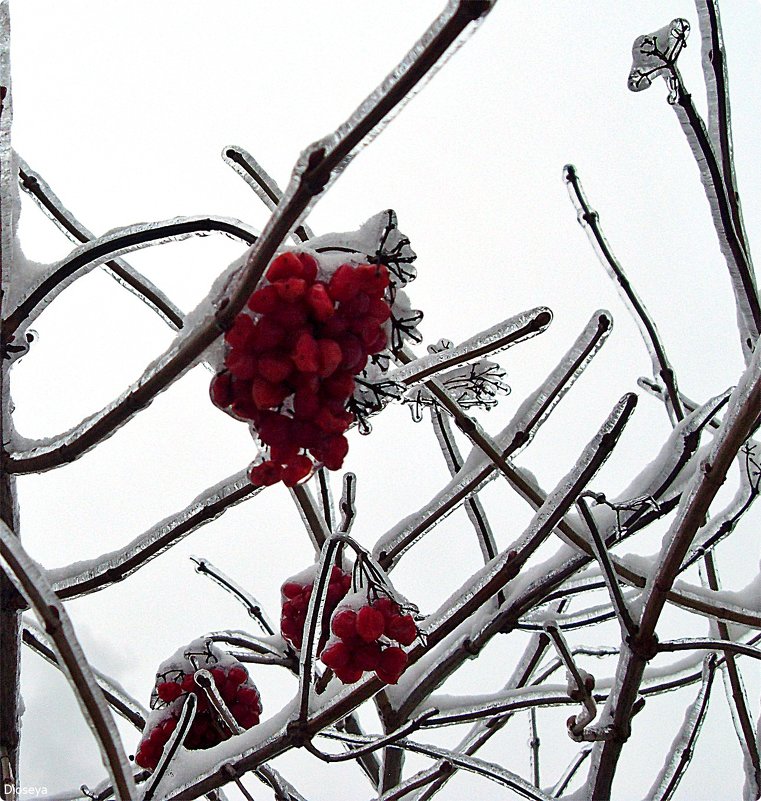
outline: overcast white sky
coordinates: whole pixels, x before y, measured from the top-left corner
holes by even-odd
[[[571,343],[597,308],[610,309],[615,330],[599,356],[520,461],[549,489],[563,475],[619,397],[650,371],[648,354],[578,224],[560,175],[565,162],[575,163],[611,243],[657,322],[685,394],[702,401],[735,383],[742,367],[731,294],[696,167],[660,82],[640,95],[626,89],[633,40],[682,15],[694,29],[680,64],[700,109],[704,108],[698,25],[691,0],[652,0],[624,4],[610,0],[501,0],[480,29],[322,198],[308,221],[316,232],[353,230],[378,210],[393,207],[418,256],[418,278],[408,293],[422,311],[427,344],[445,336],[456,342],[519,311],[546,304],[556,316],[547,333],[500,356],[513,392],[481,420],[495,433]],[[238,144],[249,150],[282,186],[303,147],[337,127],[393,66],[444,5],[430,0],[261,4],[251,2],[11,0],[14,146],[84,224],[96,233],[136,222],[205,213],[233,216],[261,228],[267,215],[259,200],[218,156],[225,145]],[[252,459],[254,447],[244,427],[212,408],[207,399],[208,373],[198,367],[95,452],[57,471],[19,480],[22,538],[32,556],[51,568],[98,554],[121,545]],[[287,492],[279,486],[201,530],[121,585],[68,605],[89,657],[147,705],[155,667],[178,646],[209,630],[248,627],[246,615],[231,599],[193,573],[189,553],[205,555],[248,587],[277,618],[279,583],[314,558]],[[102,406],[124,389],[172,339],[168,327],[100,270],[66,290],[35,325],[40,339],[12,374],[17,429],[29,438],[56,434]],[[357,536],[368,546],[400,517],[413,512],[445,482],[446,471],[429,427],[413,425],[405,409],[387,409],[367,439],[353,433],[347,467],[359,475]],[[64,682],[31,656],[25,662],[22,782],[58,791],[102,778],[98,757]],[[751,241],[761,220],[761,121],[758,89],[761,6],[749,0],[731,0],[722,9],[728,55],[739,184]],[[478,566],[480,557],[463,513],[442,524],[394,574],[396,585],[429,612]],[[129,258],[186,311],[204,296],[215,276],[242,251],[239,242],[212,236],[139,252]],[[702,742],[677,798],[697,801],[741,796],[740,751],[718,686]],[[695,688],[643,713],[624,761],[617,799],[638,799],[647,789]],[[626,436],[594,486],[612,496],[654,456],[669,427],[662,407],[644,395]],[[278,763],[310,801],[371,797],[353,768],[330,768],[293,754]],[[450,691],[499,688],[523,639],[518,636],[487,651],[455,680]],[[39,262],[59,259],[71,246],[31,203],[24,202],[20,233],[25,255]],[[718,557],[727,587],[743,587],[758,570],[758,540],[749,524]],[[500,545],[520,533],[531,513],[495,482],[484,495]],[[523,716],[483,751],[484,757],[528,771],[528,724]],[[562,731],[565,714],[547,714],[542,741],[558,743],[545,758],[547,784],[553,782],[574,747]],[[450,783],[442,798],[509,799],[507,790],[465,776]],[[296,686],[257,671],[266,714],[276,711]],[[758,717],[759,675],[746,670],[751,708]],[[664,627],[670,636],[686,633],[682,617]],[[644,554],[659,545],[658,531],[640,546]],[[138,738],[124,726],[126,748],[132,754]]]

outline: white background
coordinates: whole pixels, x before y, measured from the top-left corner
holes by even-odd
[[[563,476],[619,397],[651,370],[646,350],[578,224],[561,178],[563,164],[574,162],[612,246],[657,322],[685,394],[701,402],[736,382],[742,366],[731,292],[697,171],[661,81],[640,95],[626,89],[633,39],[683,15],[694,30],[679,65],[700,109],[705,109],[697,18],[689,0],[649,2],[502,0],[474,36],[347,170],[309,217],[315,232],[353,230],[378,210],[393,207],[418,256],[419,279],[409,288],[413,306],[423,310],[426,343],[445,336],[456,342],[521,310],[547,304],[556,316],[547,333],[500,356],[513,392],[481,420],[495,433],[570,345],[596,308],[608,308],[616,321],[610,341],[520,460],[548,490]],[[218,155],[225,145],[241,144],[284,186],[301,149],[338,126],[397,62],[441,8],[437,2],[253,2],[12,0],[13,145],[85,225],[97,233],[132,223],[205,212],[236,217],[261,228],[267,210]],[[58,471],[19,479],[22,540],[34,558],[53,568],[118,547],[252,460],[255,451],[246,430],[208,403],[209,372],[196,368],[97,450]],[[250,589],[276,619],[281,581],[314,558],[287,491],[278,486],[199,531],[124,583],[67,605],[89,658],[147,704],[156,665],[183,643],[211,629],[250,627],[245,613],[233,600],[193,572],[188,554],[205,555]],[[109,402],[172,340],[167,326],[98,269],[58,297],[35,326],[40,339],[11,375],[18,431],[28,437],[53,436]],[[347,467],[359,475],[357,535],[368,546],[396,520],[420,507],[446,480],[446,469],[428,424],[414,425],[405,409],[386,409],[368,438],[352,433]],[[33,655],[25,658],[22,783],[59,791],[103,778],[97,752],[63,680]],[[761,11],[755,1],[733,0],[722,8],[729,63],[738,180],[751,242],[761,219],[761,177],[758,79]],[[394,574],[396,584],[429,613],[478,566],[480,557],[464,513],[457,513],[431,533]],[[240,244],[216,235],[143,251],[128,257],[186,311],[203,297],[217,273],[242,252]],[[677,799],[738,798],[742,787],[741,757],[719,682],[701,741]],[[646,793],[696,687],[651,702],[634,724],[634,739],[625,750],[615,798],[628,801]],[[640,408],[594,488],[614,496],[655,454],[670,428],[662,406],[640,392]],[[311,801],[372,797],[357,769],[328,768],[296,753],[275,763]],[[454,679],[450,691],[488,691],[502,686],[526,638],[519,633],[499,641]],[[717,554],[725,586],[740,589],[757,573],[759,555],[756,516]],[[56,261],[72,247],[27,200],[19,229],[24,252],[33,261]],[[520,533],[531,512],[496,481],[483,495],[502,548]],[[543,782],[553,783],[575,749],[563,731],[564,712],[541,715]],[[481,755],[528,775],[528,720],[520,715]],[[277,711],[296,686],[267,670],[255,671],[267,714]],[[510,798],[510,791],[472,777],[457,777],[441,797]],[[706,633],[705,622],[674,614],[661,629],[665,636]],[[758,717],[759,675],[754,664],[745,669],[752,713]],[[657,549],[661,532],[652,533],[635,549],[645,554]],[[125,725],[126,748],[133,754],[138,736]],[[447,730],[442,741],[455,744],[459,733]]]

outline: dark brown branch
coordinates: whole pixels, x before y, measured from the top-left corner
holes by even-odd
[[[599,223],[599,214],[590,205],[583,190],[575,165],[569,164],[564,167],[564,176],[579,214],[579,221],[586,229],[595,247],[598,257],[609,274],[615,280],[632,315],[638,324],[648,350],[652,356],[654,372],[662,381],[667,391],[670,405],[677,420],[683,419],[684,413],[681,406],[675,373],[668,359],[655,324],[646,308],[629,281],[624,270],[612,251]]]
[[[52,221],[73,240],[83,244],[97,238],[73,216],[63,205],[45,181],[28,167],[26,163],[19,159],[19,184],[35,201]],[[117,258],[105,262],[103,266],[117,279],[125,285],[166,320],[176,330],[182,329],[184,321],[184,315],[166,296],[132,267],[121,259]]]

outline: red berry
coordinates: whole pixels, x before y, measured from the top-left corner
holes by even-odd
[[[272,262],[266,272],[266,277],[272,282],[293,277],[304,277],[304,271],[303,266],[296,253],[290,252],[286,252],[276,257]]]
[[[252,484],[259,486],[270,486],[280,481],[282,474],[282,470],[281,466],[271,461],[265,461],[260,464],[253,467],[249,471],[249,478]]]
[[[233,349],[228,352],[225,358],[225,366],[234,377],[238,379],[252,379],[255,373],[255,366],[252,354],[241,349]]]
[[[158,683],[156,689],[158,697],[163,701],[169,703],[177,699],[182,693],[182,689],[180,685],[172,681]]]
[[[260,377],[256,377],[253,381],[251,394],[254,402],[258,408],[263,410],[278,406],[281,404],[290,393],[286,385],[282,384],[274,384]]]
[[[367,315],[380,323],[385,322],[391,316],[391,310],[389,304],[384,298],[378,297],[373,297],[371,300]]]
[[[352,610],[345,609],[335,614],[331,622],[331,631],[337,636],[344,640],[349,640],[357,636],[357,613]]]
[[[281,588],[281,593],[287,598],[293,598],[300,594],[303,589],[303,585],[298,582],[292,581],[286,581]]]
[[[307,282],[301,278],[289,278],[277,281],[273,285],[280,298],[288,302],[293,302],[305,295],[307,288]]]
[[[381,650],[381,645],[377,642],[368,643],[363,641],[355,646],[353,656],[353,661],[355,665],[365,671],[376,670],[380,664]]]
[[[326,440],[324,445],[320,450],[321,456],[321,460],[327,469],[332,470],[338,470],[342,465],[344,459],[348,452],[348,442],[342,434],[337,434],[330,437]]]
[[[335,675],[345,684],[351,684],[361,680],[364,670],[351,664],[341,668],[334,669]]]
[[[388,597],[381,597],[373,602],[372,606],[383,614],[385,619],[387,620],[398,613],[399,609],[398,605]]]
[[[224,408],[230,405],[233,399],[232,384],[232,377],[229,372],[225,371],[214,376],[210,386],[210,396],[213,403],[220,408]]]
[[[277,348],[285,338],[285,329],[268,315],[260,319],[256,325],[254,337],[250,348],[259,354]]]
[[[185,674],[181,681],[181,686],[183,691],[188,692],[195,692],[197,686],[193,674]]]
[[[328,293],[326,285],[320,282],[317,282],[309,288],[306,298],[309,307],[315,320],[319,322],[324,322],[333,315],[335,310],[333,302]]]
[[[410,615],[397,615],[386,620],[385,633],[389,638],[395,640],[401,644],[407,646],[412,644],[416,638],[418,634],[417,628],[413,619]]]
[[[399,678],[406,668],[408,661],[408,656],[400,647],[392,646],[385,649],[381,654],[378,667],[376,669],[376,674],[380,680],[388,684],[396,684]]]
[[[352,374],[344,371],[334,373],[323,381],[321,389],[322,393],[329,398],[335,399],[339,399],[343,402],[347,398],[354,392],[355,386],[355,381]]]
[[[291,353],[291,357],[297,368],[303,372],[310,373],[314,373],[318,372],[320,366],[319,355],[319,348],[317,342],[311,334],[305,332],[300,335]]]
[[[253,311],[262,314],[272,313],[279,301],[279,295],[274,285],[268,285],[256,290],[250,297],[248,301],[248,307]]]
[[[304,327],[308,319],[308,311],[306,306],[297,300],[292,302],[282,300],[271,314],[271,318],[281,325],[292,335],[294,331]]]
[[[385,620],[381,612],[369,606],[363,606],[357,614],[356,627],[357,633],[361,639],[367,642],[374,642],[383,634],[385,625]]]
[[[337,673],[348,666],[351,660],[351,650],[344,642],[340,641],[329,646],[323,650],[320,656],[321,661]]]
[[[283,483],[288,487],[293,487],[300,481],[309,475],[314,466],[313,461],[307,456],[301,455],[293,458],[283,469],[282,478]]]
[[[238,685],[243,684],[248,678],[248,672],[242,665],[235,665],[229,669],[227,676],[228,679]]]
[[[261,700],[258,691],[252,687],[240,687],[237,694],[237,702],[258,713],[261,713]]]
[[[251,317],[246,314],[242,313],[236,316],[231,327],[225,334],[224,339],[229,346],[234,349],[248,349],[253,341],[254,335],[254,323]]]
[[[318,394],[304,390],[297,390],[294,396],[293,406],[294,412],[294,416],[299,419],[308,420],[312,419],[318,412],[320,408],[320,399]]]
[[[261,377],[270,382],[276,384],[282,382],[292,374],[293,370],[293,365],[290,360],[285,354],[273,351],[261,355],[256,364],[257,374]]]
[[[336,301],[343,302],[350,300],[359,290],[359,285],[360,281],[355,267],[349,264],[345,264],[340,266],[332,276],[328,285],[328,291],[331,298]]]
[[[338,341],[343,355],[343,358],[339,368],[352,374],[356,374],[362,370],[366,363],[366,353],[361,340],[355,334],[343,334]]]

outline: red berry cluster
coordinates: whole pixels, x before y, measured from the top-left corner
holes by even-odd
[[[384,326],[391,313],[385,294],[390,282],[386,266],[341,264],[327,281],[318,280],[318,263],[310,254],[287,252],[276,257],[265,273],[268,283],[256,290],[225,336],[227,350],[223,369],[211,382],[211,401],[237,418],[252,423],[262,443],[269,449],[269,457],[248,472],[252,483],[267,486],[281,481],[291,487],[309,475],[317,462],[332,470],[340,469],[349,447],[344,434],[355,418],[345,407],[355,388],[354,376],[363,371],[370,356],[387,348],[387,336]]]
[[[388,684],[396,684],[408,664],[406,651],[389,641],[407,646],[412,644],[419,632],[411,615],[402,613],[398,604],[391,599],[383,597],[369,604],[364,604],[357,610],[350,608],[339,609],[332,618],[331,629],[334,636],[319,657],[345,685],[359,681],[365,671],[374,671],[379,679]]]
[[[281,619],[281,634],[297,651],[301,648],[303,640],[303,633],[308,605],[312,594],[314,580],[300,581],[294,578],[287,581],[281,587],[282,610]],[[348,593],[351,583],[351,576],[336,566],[333,566],[326,596],[326,606],[328,614],[332,614],[340,602]]]
[[[172,705],[167,715],[149,730],[146,728],[135,756],[136,763],[142,767],[151,770],[156,768],[166,743],[178,724],[182,704],[172,704],[183,695],[194,693],[197,698],[196,715],[184,741],[184,746],[189,749],[203,749],[212,747],[231,736],[226,726],[218,722],[216,713],[210,705],[204,692],[196,683],[193,673],[180,673],[176,680],[160,681],[156,686],[156,693],[161,702]],[[259,723],[259,719],[262,709],[259,693],[250,680],[246,668],[237,663],[227,667],[212,667],[209,671],[221,696],[234,718],[242,728],[247,729]]]

